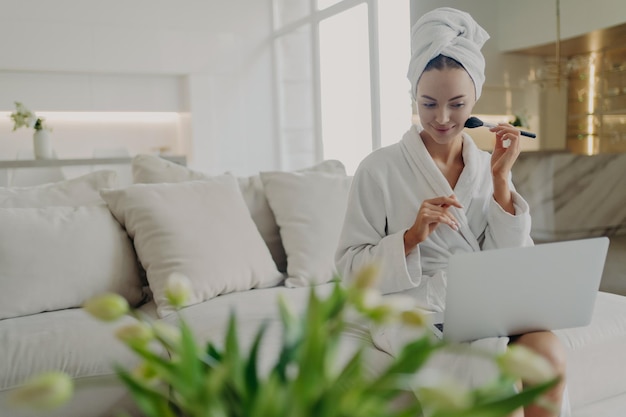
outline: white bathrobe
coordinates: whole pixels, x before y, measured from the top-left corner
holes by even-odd
[[[489,153],[478,149],[469,136],[463,135],[463,158],[465,166],[453,190],[428,153],[419,135],[422,127],[412,126],[399,143],[375,151],[363,160],[354,176],[336,257],[338,272],[348,281],[361,267],[374,262],[380,266],[379,288],[385,294],[402,292],[415,298],[422,308],[439,313],[445,308],[446,271],[450,255],[457,252],[467,252],[493,248],[529,246],[534,244],[530,236],[531,221],[528,204],[516,191],[509,180],[515,209],[515,216],[506,212],[494,201]],[[404,251],[403,233],[413,225],[422,202],[427,199],[455,194],[464,209],[450,208],[460,225],[459,232],[446,225],[439,225],[426,241],[422,242],[406,257]],[[494,362],[475,355],[437,352],[421,369],[421,373],[433,370],[451,375],[459,382],[475,388],[483,385],[492,380],[498,372]],[[398,325],[385,325],[371,329],[373,342],[380,349],[396,357],[402,347],[416,336],[415,330]],[[471,342],[472,347],[496,354],[505,351],[509,337],[494,337]],[[571,415],[566,389],[561,412],[562,417]]]
[[[336,258],[338,271],[347,281],[366,264],[377,263],[380,268],[379,288],[384,294],[402,292],[407,292],[416,299],[420,307],[433,311],[442,311],[445,303],[446,271],[450,255],[459,252],[479,251],[483,249],[525,246],[534,244],[529,234],[531,223],[528,204],[515,190],[510,181],[516,215],[512,215],[504,211],[494,200],[489,153],[478,149],[469,136],[463,135],[463,158],[465,166],[453,190],[430,156],[419,135],[420,127],[413,125],[400,142],[373,152],[362,161],[353,179],[344,224],[339,243]],[[444,224],[439,225],[426,241],[422,242],[406,257],[404,251],[404,234],[414,223],[423,200],[455,194],[464,209],[450,208],[460,225],[459,232]]]

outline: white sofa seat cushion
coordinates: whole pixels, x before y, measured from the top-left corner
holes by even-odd
[[[129,237],[104,204],[90,206],[70,207],[20,208],[0,208],[0,300],[0,319],[81,306],[87,299],[104,292],[115,292],[121,294],[133,305],[137,305],[143,297],[137,260]]]
[[[238,336],[242,352],[248,352],[260,326],[267,324],[266,332],[260,346],[259,359],[259,369],[261,373],[267,372],[276,363],[282,344],[282,326],[279,314],[278,301],[282,296],[295,314],[304,314],[308,301],[311,287],[290,288],[278,287],[227,294],[181,310],[181,315],[191,327],[198,342],[203,345],[209,340],[217,346],[222,347],[231,312],[235,313],[238,325]],[[390,362],[390,356],[374,347],[367,325],[349,324],[343,334],[337,354],[337,365],[344,364],[357,349],[363,347],[365,352],[365,370],[371,375],[375,375],[382,371]],[[331,294],[334,284],[329,283],[312,287],[321,298]],[[162,320],[174,326],[179,318],[175,315],[170,315]]]
[[[188,277],[192,285],[192,293],[187,302],[192,305],[226,293],[278,285],[283,279],[250,216],[235,178],[231,174],[200,181],[154,184],[136,184],[119,190],[102,190],[101,194],[114,215],[125,228],[133,240],[137,254],[147,274],[148,281],[161,318],[174,311],[165,294],[167,280],[172,273],[179,273]]]
[[[0,321],[0,391],[8,390],[25,382],[28,378],[49,370],[61,370],[76,378],[81,378],[114,374],[113,364],[119,364],[130,369],[140,362],[126,345],[116,339],[114,333],[119,326],[133,322],[134,318],[127,316],[114,323],[104,323],[93,318],[81,309],[69,309],[3,320]],[[142,307],[141,311],[149,315],[151,309]]]
[[[626,393],[626,378],[623,373],[626,368],[626,297],[599,291],[596,302],[593,317],[590,325],[583,327],[554,331],[565,345],[567,352],[567,376],[570,401],[573,409]]]

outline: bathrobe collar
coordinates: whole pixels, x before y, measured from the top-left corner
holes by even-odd
[[[424,179],[432,191],[432,198],[440,196],[448,196],[454,193],[461,204],[466,208],[470,204],[475,188],[483,183],[479,179],[479,150],[469,135],[463,133],[463,148],[462,152],[464,164],[464,168],[458,180],[454,191],[441,171],[436,165],[425,146],[420,136],[421,126],[413,125],[410,130],[406,133],[401,141],[401,146],[406,155],[414,162],[415,173],[418,178],[418,183],[423,183]],[[452,207],[451,210],[460,224],[459,231],[475,251],[479,251],[480,247],[477,238],[470,229],[468,220],[463,209]]]

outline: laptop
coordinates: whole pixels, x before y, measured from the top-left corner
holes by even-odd
[[[533,331],[558,329],[585,326],[590,323],[610,240],[605,237],[547,243],[526,247],[487,250],[479,252],[454,254],[450,259],[447,274],[446,308],[443,313],[433,316],[433,329],[437,335],[448,341],[461,342],[496,336],[511,336]]]

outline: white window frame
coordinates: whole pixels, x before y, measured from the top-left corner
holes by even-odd
[[[287,155],[284,150],[284,138],[280,117],[281,109],[277,62],[276,41],[281,37],[294,32],[304,26],[309,25],[311,29],[311,41],[313,85],[314,112],[313,117],[314,123],[313,128],[315,161],[319,162],[324,159],[321,110],[321,80],[319,26],[322,21],[337,15],[362,4],[366,4],[368,11],[368,25],[371,113],[372,150],[381,147],[380,72],[379,68],[378,21],[378,0],[343,0],[336,4],[317,11],[316,0],[309,0],[309,14],[277,29],[274,21],[272,23],[273,31],[270,39],[274,64],[273,77],[275,95],[274,106],[275,124],[277,132],[277,144],[278,160],[281,168],[285,168]],[[272,16],[275,16],[274,3],[270,0],[272,8]]]

